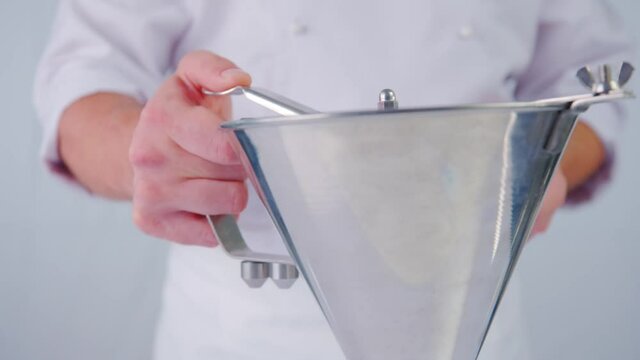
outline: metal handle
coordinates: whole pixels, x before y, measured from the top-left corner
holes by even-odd
[[[250,287],[255,288],[261,287],[270,276],[276,285],[281,288],[289,288],[299,276],[294,260],[288,256],[262,253],[254,251],[249,247],[244,239],[234,216],[230,215],[207,215],[206,217],[215,235],[223,249],[233,258],[243,260],[241,264],[241,277]],[[243,95],[249,100],[268,109],[284,116],[317,113],[317,111],[282,96],[263,89],[243,87],[235,87],[224,91],[218,92],[203,90],[204,94],[210,96]]]
[[[286,264],[295,265],[295,262],[289,256],[264,253],[254,251],[249,248],[244,239],[237,223],[233,215],[207,215],[206,217],[214,233],[219,240],[225,251],[233,258],[257,262],[281,263]]]
[[[249,100],[268,109],[285,116],[318,113],[317,111],[306,106],[298,103],[292,100],[264,89],[238,86],[221,92],[216,92],[205,89],[203,90],[203,94],[210,96],[243,95]]]

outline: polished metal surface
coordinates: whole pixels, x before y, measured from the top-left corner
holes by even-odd
[[[385,89],[380,92],[379,97],[378,110],[389,110],[398,108],[398,102],[395,94],[393,90],[389,89]]]
[[[583,85],[589,89],[592,89],[596,81],[592,71],[591,70],[588,66],[586,66],[579,69],[576,75]]]
[[[355,115],[336,121],[253,127],[235,130],[253,180],[297,263],[315,295],[348,359],[474,359],[503,288],[531,226],[540,200],[561,153],[544,150],[546,139],[552,136],[556,121],[562,121],[563,138],[568,137],[577,114],[559,120],[559,111],[537,111],[520,113],[491,109],[483,111],[421,113],[386,112],[373,117]]]
[[[437,113],[453,111],[471,111],[500,110],[520,112],[539,111],[561,111],[570,109],[583,113],[590,105],[635,97],[634,92],[623,89],[605,94],[583,94],[525,102],[466,104],[453,106],[421,108],[397,109],[393,111],[397,113]],[[284,126],[282,125],[307,123],[306,125],[313,123],[338,122],[345,118],[356,115],[374,117],[381,113],[377,110],[361,111],[330,113],[302,113],[302,115],[255,118],[243,118],[223,123],[221,127],[227,129],[242,129],[258,127]]]
[[[290,288],[297,279],[299,275],[298,271],[295,265],[284,263],[274,263],[251,261],[241,261],[241,277],[247,284],[250,288],[260,288],[265,283],[267,279],[271,278],[277,287],[284,289]]]
[[[279,288],[285,289],[290,287],[298,277],[298,272],[294,260],[287,256],[272,254],[262,253],[251,250],[247,245],[241,233],[235,218],[233,215],[221,215],[213,216],[209,215],[205,216],[221,246],[228,255],[235,259],[244,260],[241,264],[241,277],[247,284],[250,288],[258,288],[262,286],[270,276]]]
[[[241,261],[241,277],[250,288],[258,288],[262,286],[266,281],[269,277],[270,271],[270,264],[265,262],[245,261]]]
[[[295,265],[280,263],[270,263],[270,277],[279,288],[286,289],[291,287],[299,275],[298,271]]]
[[[599,74],[598,78],[588,66],[583,67],[577,72],[577,76],[584,85],[591,90],[593,94],[597,95],[604,94],[608,94],[613,91],[619,91],[629,80],[635,68],[628,62],[624,62],[621,67],[617,81],[614,79],[612,74],[611,65],[605,64],[599,67]]]
[[[208,216],[206,217],[215,235],[223,249],[233,258],[257,262],[280,263],[295,265],[294,261],[288,256],[270,254],[255,252],[248,247],[242,235],[235,219],[233,215],[218,215],[216,216]]]
[[[314,294],[348,360],[407,359],[468,360],[476,358],[549,183],[576,122],[577,116],[594,104],[631,97],[631,92],[612,88],[605,92],[524,103],[467,105],[456,107],[331,114],[300,115],[276,118],[232,120],[222,126],[233,133],[245,168],[291,254]],[[213,217],[212,224],[222,244],[228,240],[230,254],[243,252],[238,228],[228,231],[223,217]],[[280,265],[271,265],[270,277],[281,278]]]
[[[224,91],[218,92],[207,90],[203,90],[203,95],[214,96],[237,95],[243,95],[248,99],[256,103],[281,115],[295,115],[311,113],[316,113],[318,112],[308,107],[274,93],[267,90],[254,87],[242,87],[238,86]]]

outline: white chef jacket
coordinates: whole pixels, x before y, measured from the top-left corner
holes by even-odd
[[[375,108],[379,89],[394,88],[403,107],[538,99],[586,92],[575,78],[575,71],[584,64],[618,63],[631,57],[629,43],[616,17],[598,0],[541,0],[519,1],[479,0],[322,1],[246,0],[61,0],[50,43],[39,66],[35,89],[35,103],[44,128],[43,156],[52,169],[64,170],[57,152],[56,136],[59,117],[66,107],[82,96],[102,91],[120,92],[145,102],[186,52],[204,48],[229,58],[252,75],[256,86],[264,87],[318,109],[332,111]],[[239,278],[239,264],[225,256],[220,249],[175,246],[171,250],[162,311],[156,342],[156,359],[255,359],[259,357],[287,359],[343,359],[319,308],[302,280],[289,290],[277,290],[271,283],[259,290],[248,289]],[[481,356],[486,359],[527,359],[526,338],[518,311],[517,293],[512,286],[495,322]],[[242,231],[253,246],[264,251],[282,251],[280,239],[254,193],[241,219]],[[585,117],[610,150],[621,121],[622,108],[617,103],[593,107]],[[245,102],[233,102],[236,116],[252,116],[263,113]]]

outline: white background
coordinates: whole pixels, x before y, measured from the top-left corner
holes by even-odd
[[[141,235],[130,223],[130,205],[93,198],[71,189],[46,173],[38,158],[40,132],[31,103],[33,75],[37,60],[47,39],[55,5],[54,1],[0,0],[0,110],[2,125],[0,136],[0,315],[0,359],[146,359],[150,357],[153,331],[160,302],[166,244]],[[581,209],[561,211],[548,234],[531,242],[524,251],[518,269],[534,359],[640,359],[640,159],[640,101],[634,101],[618,157],[618,166],[614,182],[596,201]],[[613,4],[622,15],[630,32],[637,40],[640,36],[640,3],[636,0],[613,0]]]

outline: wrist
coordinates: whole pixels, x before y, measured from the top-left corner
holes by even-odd
[[[75,180],[92,193],[114,199],[130,199],[133,185],[133,173],[128,157],[128,152],[134,130],[142,107],[135,100],[126,96],[117,94],[100,93],[82,98],[71,105],[62,115],[58,130],[58,148],[61,159]]]

